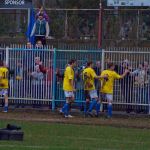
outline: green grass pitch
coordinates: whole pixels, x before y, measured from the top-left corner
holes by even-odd
[[[8,122],[9,123],[15,124],[21,126],[25,134],[23,142],[9,141],[0,141],[0,150],[149,150],[150,148],[150,130],[146,129],[121,128],[111,127],[105,126],[107,127],[101,126],[79,125],[63,124],[41,123],[37,122],[17,121],[5,121],[1,120],[0,123],[0,128],[4,128]]]

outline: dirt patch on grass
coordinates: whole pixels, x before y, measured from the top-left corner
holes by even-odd
[[[71,124],[88,125],[93,125],[106,126],[123,127],[142,128],[150,129],[150,117],[147,115],[121,115],[119,114],[115,115],[114,114],[112,119],[106,119],[103,113],[99,118],[84,118],[84,116],[79,112],[74,113],[72,114],[76,117],[67,119],[65,118],[57,112],[52,112],[49,110],[33,110],[17,109],[15,110],[10,110],[8,113],[4,113],[0,112],[0,119],[3,120],[12,120],[29,121],[40,122],[59,123]]]

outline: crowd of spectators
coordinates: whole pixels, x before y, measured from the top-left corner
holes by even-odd
[[[130,61],[128,60],[124,60],[120,66],[119,65],[116,71],[120,73],[124,72],[125,69],[129,69],[130,71],[127,75],[123,80],[120,80],[120,89],[122,96],[122,97],[127,105],[126,112],[129,113],[133,111],[139,113],[147,113],[149,112],[149,108],[148,105],[150,102],[150,95],[149,97],[150,91],[150,66],[147,61],[143,61],[145,62],[138,64],[140,65],[136,67],[138,68],[132,66]],[[132,106],[139,104],[136,108]],[[143,105],[143,106],[141,105],[142,103]],[[145,103],[145,107],[144,105]]]

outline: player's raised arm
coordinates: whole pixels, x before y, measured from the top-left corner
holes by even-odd
[[[121,79],[125,77],[129,72],[130,72],[127,68],[124,73],[121,75],[120,76]]]

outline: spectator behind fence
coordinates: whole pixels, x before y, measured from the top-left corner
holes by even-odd
[[[24,77],[23,78],[24,72],[23,68],[24,70],[22,63],[19,61],[18,61],[16,66],[15,69],[15,76],[16,80],[14,82],[14,89],[15,93],[14,91],[14,96],[20,98],[25,97],[27,93],[24,89],[24,88],[26,85],[27,84]],[[17,104],[16,107],[17,109],[20,105],[23,109],[24,105],[24,100],[15,100]]]
[[[43,91],[41,91],[42,83],[43,85],[42,81],[44,77],[43,73],[40,71],[39,66],[40,65],[36,65],[35,67],[35,71],[31,73],[32,87],[32,94],[34,98],[40,98],[42,94]]]
[[[22,62],[18,62],[17,64],[16,73],[16,80],[22,80],[23,78],[23,67],[21,63]]]
[[[120,81],[121,87],[122,89],[121,90],[126,103],[132,103],[133,90],[134,78],[129,74],[131,73],[127,73],[127,74],[124,78],[124,79]],[[119,68],[119,73],[121,74],[127,69],[129,69],[131,72],[131,68],[130,63],[128,60],[124,60]],[[127,105],[126,112],[129,113],[132,111],[132,107],[131,105]]]
[[[41,61],[40,57],[35,57],[35,66],[38,65],[42,64],[41,63]]]
[[[44,77],[43,73],[40,71],[39,65],[36,65],[35,67],[35,71],[31,73],[32,78],[32,82],[34,85],[38,85],[42,82],[41,81]]]
[[[34,24],[31,35],[30,34],[31,38],[34,34],[35,36],[35,40],[34,45],[38,40],[42,41],[42,44],[45,45],[46,45],[46,38],[48,38],[49,34],[49,25],[47,21],[43,18],[43,14],[41,12],[38,17],[38,18]]]
[[[32,46],[31,42],[27,42],[26,47],[26,49],[31,49],[32,47]]]
[[[148,88],[149,81],[148,76],[149,73],[145,65],[143,64],[145,63],[141,64],[140,64],[138,69],[131,73],[134,75],[135,75],[135,82],[136,92],[136,96],[137,104],[148,104],[149,99]],[[136,110],[137,113],[148,113],[148,108],[147,106],[145,110],[143,109],[145,108],[139,105],[138,106]]]
[[[38,49],[43,49],[43,45],[41,40],[38,40],[36,43],[35,48]]]
[[[123,24],[122,25],[120,29],[119,36],[122,40],[128,39],[129,35],[129,31],[131,31],[132,30],[131,25],[131,21],[130,20],[125,23]]]
[[[40,69],[41,71],[47,73],[47,81],[50,83],[52,83],[53,77],[53,65],[51,60],[49,60],[48,63],[48,67],[46,68],[43,66],[44,67]]]
[[[60,93],[61,95],[60,90],[62,83],[63,85],[64,72],[61,72],[59,68],[56,68],[56,73],[55,71],[56,75],[55,88],[55,92],[56,90],[55,94],[55,98],[60,98]]]
[[[37,66],[38,65],[41,73],[42,72],[44,74],[48,73],[47,72],[47,68],[45,66],[44,68],[43,62],[42,62],[40,57],[35,57],[35,66]]]
[[[46,52],[45,51],[47,50],[42,43],[41,39],[40,41],[39,39],[36,43],[35,47],[36,51],[37,52],[35,52],[37,56],[43,59],[47,58],[46,57]]]
[[[47,68],[46,66],[45,68],[42,64],[42,68],[40,69],[42,73],[43,73],[47,74],[45,76],[47,77],[45,78],[46,80],[45,79],[46,86],[47,87],[45,92],[46,92],[47,95],[45,96],[48,98],[52,98],[52,92],[53,78],[53,65],[51,60],[48,60]]]

